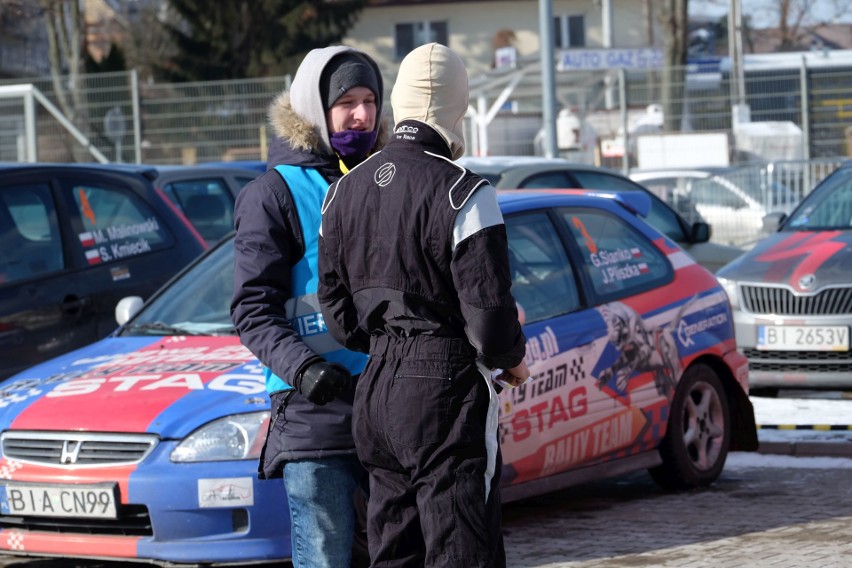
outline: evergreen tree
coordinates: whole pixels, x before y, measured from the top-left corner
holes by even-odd
[[[222,2],[210,2],[206,0],[168,0],[174,16],[167,26],[177,48],[177,54],[160,65],[160,75],[171,81],[200,81],[275,76],[293,72],[304,54],[314,48],[339,43],[347,31],[355,22],[366,0],[230,0]]]

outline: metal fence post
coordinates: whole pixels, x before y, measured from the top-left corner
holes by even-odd
[[[141,140],[141,131],[140,108],[139,93],[138,76],[137,69],[131,70],[131,93],[133,124],[133,133],[135,156],[135,162],[138,164],[142,163]]]
[[[37,128],[34,97],[31,91],[24,96],[25,151],[26,161],[32,163],[38,162],[37,145]]]
[[[810,130],[807,77],[807,64],[804,54],[801,59],[800,74],[800,90],[803,142],[803,153],[802,157],[806,162],[804,176],[804,191],[803,196],[811,189],[811,168],[808,163],[810,159]]]

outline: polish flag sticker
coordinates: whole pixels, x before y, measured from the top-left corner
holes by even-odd
[[[88,264],[93,265],[101,263],[101,259],[99,251],[96,249],[92,249],[94,250],[89,250],[85,253]]]
[[[92,232],[86,232],[78,234],[81,244],[85,247],[95,246],[95,241],[94,236]]]

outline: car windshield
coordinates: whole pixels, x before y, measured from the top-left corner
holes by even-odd
[[[828,178],[809,195],[805,198],[798,208],[794,211],[784,228],[788,230],[809,230],[848,229],[852,228],[852,168],[845,168],[836,172]]]
[[[235,333],[229,310],[233,284],[233,239],[229,238],[171,284],[142,309],[122,330],[121,336],[174,335],[231,335]]]

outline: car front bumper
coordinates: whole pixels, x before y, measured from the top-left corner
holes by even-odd
[[[852,316],[782,316],[751,314],[737,308],[734,312],[735,330],[738,350],[749,359],[749,384],[751,388],[773,387],[778,388],[849,388],[852,384],[852,350],[816,350],[805,345],[797,349],[768,349],[758,346],[758,337],[761,326],[781,326],[791,328],[841,327],[846,329],[847,339],[852,328]]]
[[[176,464],[169,461],[172,444],[162,443],[146,461],[122,480],[120,469],[106,467],[75,470],[27,466],[14,469],[3,481],[23,483],[116,483],[121,494],[118,516],[115,520],[13,516],[4,508],[0,520],[0,552],[31,556],[142,560],[157,564],[240,563],[284,560],[291,557],[289,512],[283,480],[257,480],[256,462],[252,460],[205,463]],[[6,468],[15,462],[3,461]]]

